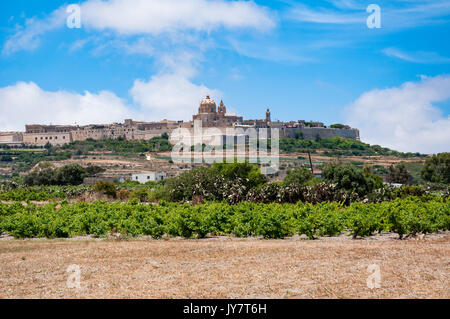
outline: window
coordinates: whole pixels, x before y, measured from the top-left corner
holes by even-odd
[[[147,180],[150,180],[150,176],[147,176]]]

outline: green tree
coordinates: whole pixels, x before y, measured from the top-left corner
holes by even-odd
[[[236,163],[232,164],[224,163],[216,163],[211,168],[203,167],[199,167],[183,173],[177,177],[167,180],[165,187],[166,195],[173,201],[190,201],[196,196],[200,196],[206,200],[214,200],[221,201],[225,199],[229,200],[230,196],[236,195],[236,198],[241,198],[245,196],[250,189],[264,185],[267,181],[266,176],[262,174],[257,166],[246,163]]]
[[[90,177],[93,176],[97,175],[101,173],[105,172],[105,169],[101,167],[97,166],[89,166],[85,169],[86,173],[86,176]]]
[[[405,164],[403,163],[399,163],[399,164],[395,166],[391,165],[389,168],[388,181],[391,183],[396,183],[408,185],[412,183],[413,177],[406,168]]]
[[[294,135],[296,140],[303,140],[304,138],[304,133],[299,129],[297,130],[296,131]]]
[[[64,166],[56,170],[56,178],[58,185],[79,185],[83,183],[84,176],[85,178],[86,176],[86,170],[81,166],[77,164],[70,164],[65,166]]]
[[[330,125],[330,128],[342,129],[345,128],[345,125],[341,124],[337,123],[339,124],[336,124]]]
[[[102,181],[95,184],[93,190],[97,192],[100,192],[106,195],[111,197],[116,198],[117,194],[117,190],[116,186],[112,183],[104,181]]]
[[[383,183],[381,177],[372,174],[366,173],[351,164],[337,164],[333,163],[326,166],[321,174],[327,183],[335,184],[338,189],[356,193],[361,196],[365,196],[374,190],[382,187]]]
[[[254,165],[247,162],[243,163],[215,163],[212,168],[215,173],[224,177],[227,181],[232,181],[238,178],[243,179],[244,183],[248,188],[252,188],[260,186],[267,182],[267,177],[261,173],[260,169],[255,165]]]
[[[312,179],[315,176],[308,169],[304,168],[300,169],[296,169],[288,171],[286,176],[283,181],[286,186],[291,186],[293,185],[298,186],[302,186]]]
[[[434,155],[426,160],[421,172],[422,179],[428,182],[450,184],[450,153],[439,153],[441,154]]]
[[[53,148],[52,144],[49,142],[47,142],[44,147],[46,149],[49,151]]]

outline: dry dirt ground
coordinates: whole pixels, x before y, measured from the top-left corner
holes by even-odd
[[[383,239],[351,240],[343,238],[308,241],[297,239],[273,240],[217,238],[204,240],[139,240],[131,241],[109,240],[30,240],[26,241],[0,240],[0,298],[450,298],[450,236],[447,232],[438,236],[427,237],[422,240],[397,240],[390,236]],[[379,265],[381,279],[379,288],[369,289],[367,285],[368,265]],[[69,265],[79,265],[81,273],[79,289],[66,287],[70,273],[66,272]]]

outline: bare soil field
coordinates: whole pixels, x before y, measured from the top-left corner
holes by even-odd
[[[285,240],[272,240],[219,238],[202,240],[148,240],[144,239],[132,241],[79,239],[71,240],[0,240],[0,298],[450,298],[450,236],[447,232],[420,240],[398,240],[390,236],[354,241],[347,238],[324,239],[315,241],[306,241],[296,238]],[[369,289],[367,285],[368,266],[374,264],[380,267],[380,288]],[[81,268],[80,288],[68,288],[67,283],[70,273],[66,272],[68,267],[75,264]]]

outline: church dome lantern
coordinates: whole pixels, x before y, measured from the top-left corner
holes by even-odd
[[[205,99],[204,98],[200,104],[199,113],[216,113],[217,107],[215,101],[211,99],[209,95],[207,95]]]

